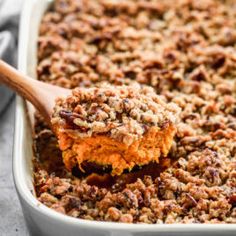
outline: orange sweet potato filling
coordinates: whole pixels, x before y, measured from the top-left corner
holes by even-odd
[[[121,175],[125,169],[131,170],[136,165],[141,166],[153,162],[158,163],[160,156],[166,156],[168,153],[172,143],[176,130],[175,126],[171,123],[167,123],[165,127],[161,129],[157,127],[151,127],[141,139],[134,142],[129,146],[125,143],[119,142],[105,135],[99,135],[83,138],[76,138],[69,132],[58,130],[59,147],[63,152],[63,160],[67,169],[70,170],[78,164],[79,168],[83,171],[81,165],[84,161],[93,162],[99,165],[112,167],[112,175]]]

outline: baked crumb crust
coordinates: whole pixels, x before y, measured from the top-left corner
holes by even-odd
[[[83,88],[77,88],[72,91],[72,95],[66,98],[58,98],[53,114],[52,123],[61,132],[63,131],[75,138],[84,138],[103,134],[119,142],[124,143],[129,146],[135,141],[143,137],[143,136],[151,127],[164,128],[169,123],[175,124],[181,109],[176,104],[172,103],[167,104],[164,99],[157,95],[151,87],[136,84],[132,86],[117,86],[105,85],[99,88],[91,88],[87,89]]]

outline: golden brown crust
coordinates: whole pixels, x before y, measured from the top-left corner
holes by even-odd
[[[175,103],[166,103],[163,97],[157,95],[151,87],[147,86],[141,86],[135,82],[133,85],[127,86],[115,86],[104,84],[103,86],[90,88],[77,88],[72,91],[72,95],[65,98],[58,99],[54,111],[52,121],[52,125],[57,126],[58,132],[65,132],[75,139],[80,138],[91,137],[97,135],[103,135],[124,143],[130,146],[133,142],[142,138],[149,128],[154,127],[162,128],[167,123],[171,123],[175,124],[177,122],[180,109]]]

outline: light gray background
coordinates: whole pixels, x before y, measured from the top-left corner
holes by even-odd
[[[14,99],[12,99],[5,110],[0,116],[0,236],[28,236],[28,233],[25,224],[19,201],[17,197],[14,185],[12,175],[12,153],[13,141],[14,125],[15,103]]]

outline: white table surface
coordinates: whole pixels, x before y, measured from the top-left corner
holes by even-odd
[[[15,103],[13,99],[12,99],[7,108],[0,116],[0,236],[28,236],[27,228],[26,228],[22,212],[18,198],[16,192],[13,181],[12,174],[12,153],[13,143],[14,123]]]

